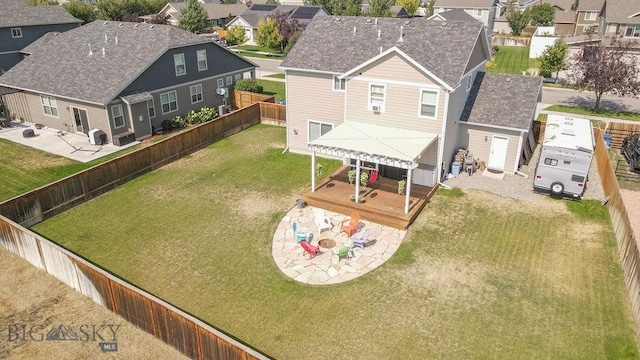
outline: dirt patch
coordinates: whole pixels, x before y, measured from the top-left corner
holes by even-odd
[[[63,157],[53,156],[48,156],[44,157],[40,156],[27,156],[21,158],[19,163],[20,167],[26,170],[35,170],[45,168],[51,168],[55,167],[69,165],[74,161]]]
[[[263,217],[274,213],[282,209],[282,205],[281,201],[275,201],[262,195],[262,194],[255,192],[251,192],[243,195],[238,202],[238,210],[243,216],[254,217]],[[293,199],[289,203],[294,203]]]

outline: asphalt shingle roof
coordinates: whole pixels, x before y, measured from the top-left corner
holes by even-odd
[[[271,10],[260,10],[265,5],[258,4],[254,4],[242,14],[238,15],[254,28],[257,28],[259,22],[270,16],[274,15],[278,12],[282,14],[288,14],[292,17],[295,17],[295,12],[302,8],[307,11],[314,11],[315,9],[316,14],[322,10],[322,7],[310,6],[285,6],[287,5],[270,6]],[[311,20],[298,18],[298,22],[303,25],[305,25]]]
[[[0,3],[0,28],[24,26],[46,25],[53,24],[82,23],[82,21],[75,18],[65,10],[62,6],[56,5],[30,6],[23,0],[2,0]]]
[[[436,0],[434,7],[469,8],[491,8],[496,0]]]
[[[575,4],[577,0],[544,0],[541,2],[546,3],[548,3],[553,6],[555,6],[565,11],[567,11],[571,10],[571,7]]]
[[[600,11],[602,8],[604,4],[605,0],[578,0],[578,4],[576,10],[579,11]]]
[[[403,19],[399,18],[377,18],[377,26],[374,19],[366,17],[323,16],[316,18],[309,24],[296,44],[283,61],[280,67],[331,72],[339,74],[344,73],[360,65],[393,47],[397,48],[452,87],[456,87],[464,73],[469,58],[483,26],[480,22],[427,20],[420,18]],[[401,25],[404,33],[403,41],[398,43]],[[378,29],[381,35],[377,38]]]
[[[478,72],[461,117],[461,121],[469,123],[507,127],[522,130],[528,130],[534,115],[538,98],[542,85],[542,77]]]
[[[640,13],[640,0],[607,0],[606,5],[606,10],[604,15],[607,22],[622,23],[627,23],[636,24],[640,23],[640,17],[637,16],[630,18],[630,16]]]
[[[576,11],[565,11],[557,10],[556,9],[555,14],[554,22],[559,24],[564,23],[575,24],[576,22]]]
[[[201,4],[206,11],[209,19],[210,20],[227,18],[229,15],[234,16],[243,14],[249,8],[244,4],[230,4],[210,3]],[[179,12],[172,14],[176,19],[180,19],[181,15],[181,10],[186,7],[187,3],[184,2],[180,3],[170,3]]]
[[[29,56],[0,77],[0,85],[76,99],[104,105],[113,99],[129,84],[134,80],[150,65],[169,48],[205,43],[210,41],[199,36],[169,25],[153,25],[138,23],[94,21],[94,22],[52,37]],[[91,44],[92,55],[89,54]]]
[[[479,20],[470,15],[463,9],[454,9],[446,11],[436,14],[442,17],[447,21],[471,21],[478,22]]]

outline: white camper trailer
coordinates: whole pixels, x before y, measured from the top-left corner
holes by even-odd
[[[534,180],[534,189],[538,190],[549,191],[553,194],[560,195],[565,194],[581,198],[584,193],[589,170],[593,158],[594,148],[593,128],[590,121],[586,119],[560,116],[556,115],[548,115],[543,142]]]

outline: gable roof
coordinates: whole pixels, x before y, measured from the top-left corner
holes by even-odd
[[[428,18],[429,20],[433,19],[437,19],[445,21],[472,21],[477,22],[481,21],[472,16],[462,9],[454,9],[446,11],[435,14]]]
[[[395,5],[391,5],[389,9],[390,13],[392,17],[406,18],[409,17],[407,12],[405,8],[403,6]],[[369,9],[369,4],[362,4],[361,8],[361,12],[362,16],[368,16],[366,15]]]
[[[49,38],[47,42],[31,55],[23,60],[0,77],[0,84],[4,86],[33,91],[103,105],[107,104],[168,49],[208,42],[212,41],[169,25],[151,25],[138,23],[95,21],[94,22]],[[93,54],[89,55],[89,44]],[[51,65],[54,58],[56,65]],[[106,54],[103,58],[103,47]]]
[[[491,8],[494,4],[496,0],[436,0],[434,7],[459,8]]]
[[[302,26],[306,26],[316,15],[320,13],[324,14],[326,13],[322,7],[316,6],[292,6],[265,4],[253,4],[243,13],[236,17],[242,19],[252,27],[257,28],[259,22],[268,17],[273,16],[277,13],[288,14],[288,17],[295,18]]]
[[[636,24],[640,23],[640,16],[637,15],[640,13],[640,0],[606,0],[604,15],[607,22]]]
[[[543,0],[542,3],[547,3],[561,10],[567,11],[571,10],[571,7],[579,0]]]
[[[528,130],[533,119],[539,94],[542,87],[542,77],[478,72],[464,109],[460,120],[469,123],[499,127],[505,127],[520,130]],[[507,86],[510,91],[503,91]]]
[[[602,8],[605,2],[605,0],[578,0],[578,2],[576,10],[579,11],[601,11]],[[625,4],[626,6],[626,1]]]
[[[559,24],[575,24],[576,22],[576,11],[566,11],[556,10],[555,12],[554,23]]]
[[[209,3],[201,4],[206,11],[209,19],[210,20],[227,18],[229,15],[233,16],[237,16],[242,14],[249,9],[245,4],[231,4]],[[186,7],[187,3],[185,1],[180,3],[173,3],[167,4],[172,6],[177,12],[169,14],[174,18],[179,21],[181,17],[181,10]]]
[[[65,10],[62,6],[56,5],[30,6],[23,0],[3,0],[0,6],[0,28],[26,26],[46,25],[57,24],[82,23],[82,21],[75,18]]]
[[[415,18],[408,19],[394,18],[379,18],[335,16],[322,16],[314,19],[307,27],[298,41],[281,64],[281,68],[294,69],[341,74],[358,67],[383,53],[395,48],[448,85],[452,88],[456,87],[465,71],[469,57],[484,27],[480,22],[460,21],[445,22]],[[398,42],[401,26],[404,35],[402,41]],[[376,37],[380,29],[380,38]],[[326,34],[332,34],[329,39]],[[342,49],[352,49],[347,52]]]

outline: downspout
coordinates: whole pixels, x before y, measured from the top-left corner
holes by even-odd
[[[443,158],[445,143],[445,137],[447,126],[448,119],[449,97],[450,93],[448,90],[445,95],[445,105],[443,117],[443,123],[442,130],[440,136],[440,144],[439,149],[437,170],[438,172],[438,183],[440,184],[443,177],[442,174],[446,170],[442,168],[444,163]]]
[[[289,126],[289,111],[285,111],[285,127],[287,136],[286,137],[286,146],[282,153],[283,154],[288,151],[290,144],[289,135],[290,137]],[[285,89],[288,88],[288,70],[285,70]],[[285,99],[285,103],[288,103],[288,99],[286,97]]]

